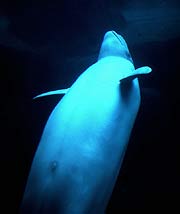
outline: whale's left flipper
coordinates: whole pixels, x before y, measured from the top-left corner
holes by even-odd
[[[128,82],[134,79],[135,78],[139,77],[143,75],[149,74],[152,70],[149,66],[145,66],[141,67],[137,69],[134,70],[133,73],[130,74],[128,73],[123,77],[120,79],[120,82],[125,83],[123,82]]]
[[[53,95],[62,94],[66,94],[68,92],[69,88],[65,89],[63,89],[59,90],[51,91],[44,93],[41,94],[34,97],[33,99],[34,99],[46,96]]]

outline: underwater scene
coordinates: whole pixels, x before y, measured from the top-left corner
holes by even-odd
[[[0,157],[1,169],[1,213],[44,214],[117,214],[126,211],[150,211],[179,210],[178,197],[180,192],[179,183],[179,163],[178,159],[180,107],[179,85],[180,55],[180,0],[128,0],[60,0],[0,0],[0,50],[1,98],[1,153]]]

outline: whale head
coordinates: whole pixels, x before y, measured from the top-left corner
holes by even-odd
[[[98,64],[98,70],[107,70],[107,65],[111,66],[108,68],[113,68],[115,70],[120,70],[119,79],[119,81],[126,83],[129,82],[135,78],[140,76],[146,74],[150,73],[152,69],[150,67],[146,66],[141,67],[137,69],[135,69],[133,64],[134,64],[130,53],[126,42],[122,36],[118,34],[114,31],[109,31],[105,33],[101,46],[98,58],[98,61],[105,58],[107,59],[99,66],[98,62],[93,65],[97,65],[96,66],[96,70]],[[70,90],[68,89],[59,89],[61,90],[52,91],[44,93],[34,97],[33,99],[50,95],[60,94],[64,94]],[[119,57],[118,59],[118,63],[114,64],[113,66],[113,61],[106,57],[110,57],[112,56]],[[116,61],[117,63],[117,58],[116,57]],[[92,70],[95,68],[94,66]],[[116,72],[113,73],[116,74]]]
[[[128,60],[133,63],[133,61],[130,53],[126,42],[122,36],[118,34],[114,31],[109,31],[105,33],[101,46],[99,54],[98,59],[99,60],[105,57],[112,56],[116,56],[124,58]]]
[[[134,64],[130,53],[126,42],[122,36],[118,34],[114,31],[107,31],[104,36],[101,46],[98,58],[98,61],[102,61],[100,60],[112,56],[119,57],[120,60],[119,61],[118,69],[120,69],[120,63],[121,65],[121,70],[120,81],[126,83],[124,82],[129,82],[135,78],[140,76],[146,74],[150,73],[152,70],[149,66],[144,66],[136,69],[134,68]],[[112,62],[111,60],[108,62]]]

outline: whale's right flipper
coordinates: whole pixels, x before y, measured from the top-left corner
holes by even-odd
[[[34,99],[46,96],[53,95],[62,94],[66,94],[68,92],[69,88],[65,89],[58,90],[52,91],[51,91],[44,93],[41,94],[34,97],[32,98]]]

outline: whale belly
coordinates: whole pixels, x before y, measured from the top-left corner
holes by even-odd
[[[31,213],[77,213],[81,214],[98,213],[104,213],[108,201],[115,183],[122,161],[139,106],[140,100],[138,80],[134,79],[128,89],[128,93],[124,94],[123,89],[120,84],[104,85],[100,85],[96,90],[92,90],[93,84],[82,90],[72,90],[67,94],[63,98],[57,105],[50,116],[47,123],[40,141],[31,169],[27,184],[22,206],[22,211],[25,212],[31,210]]]

